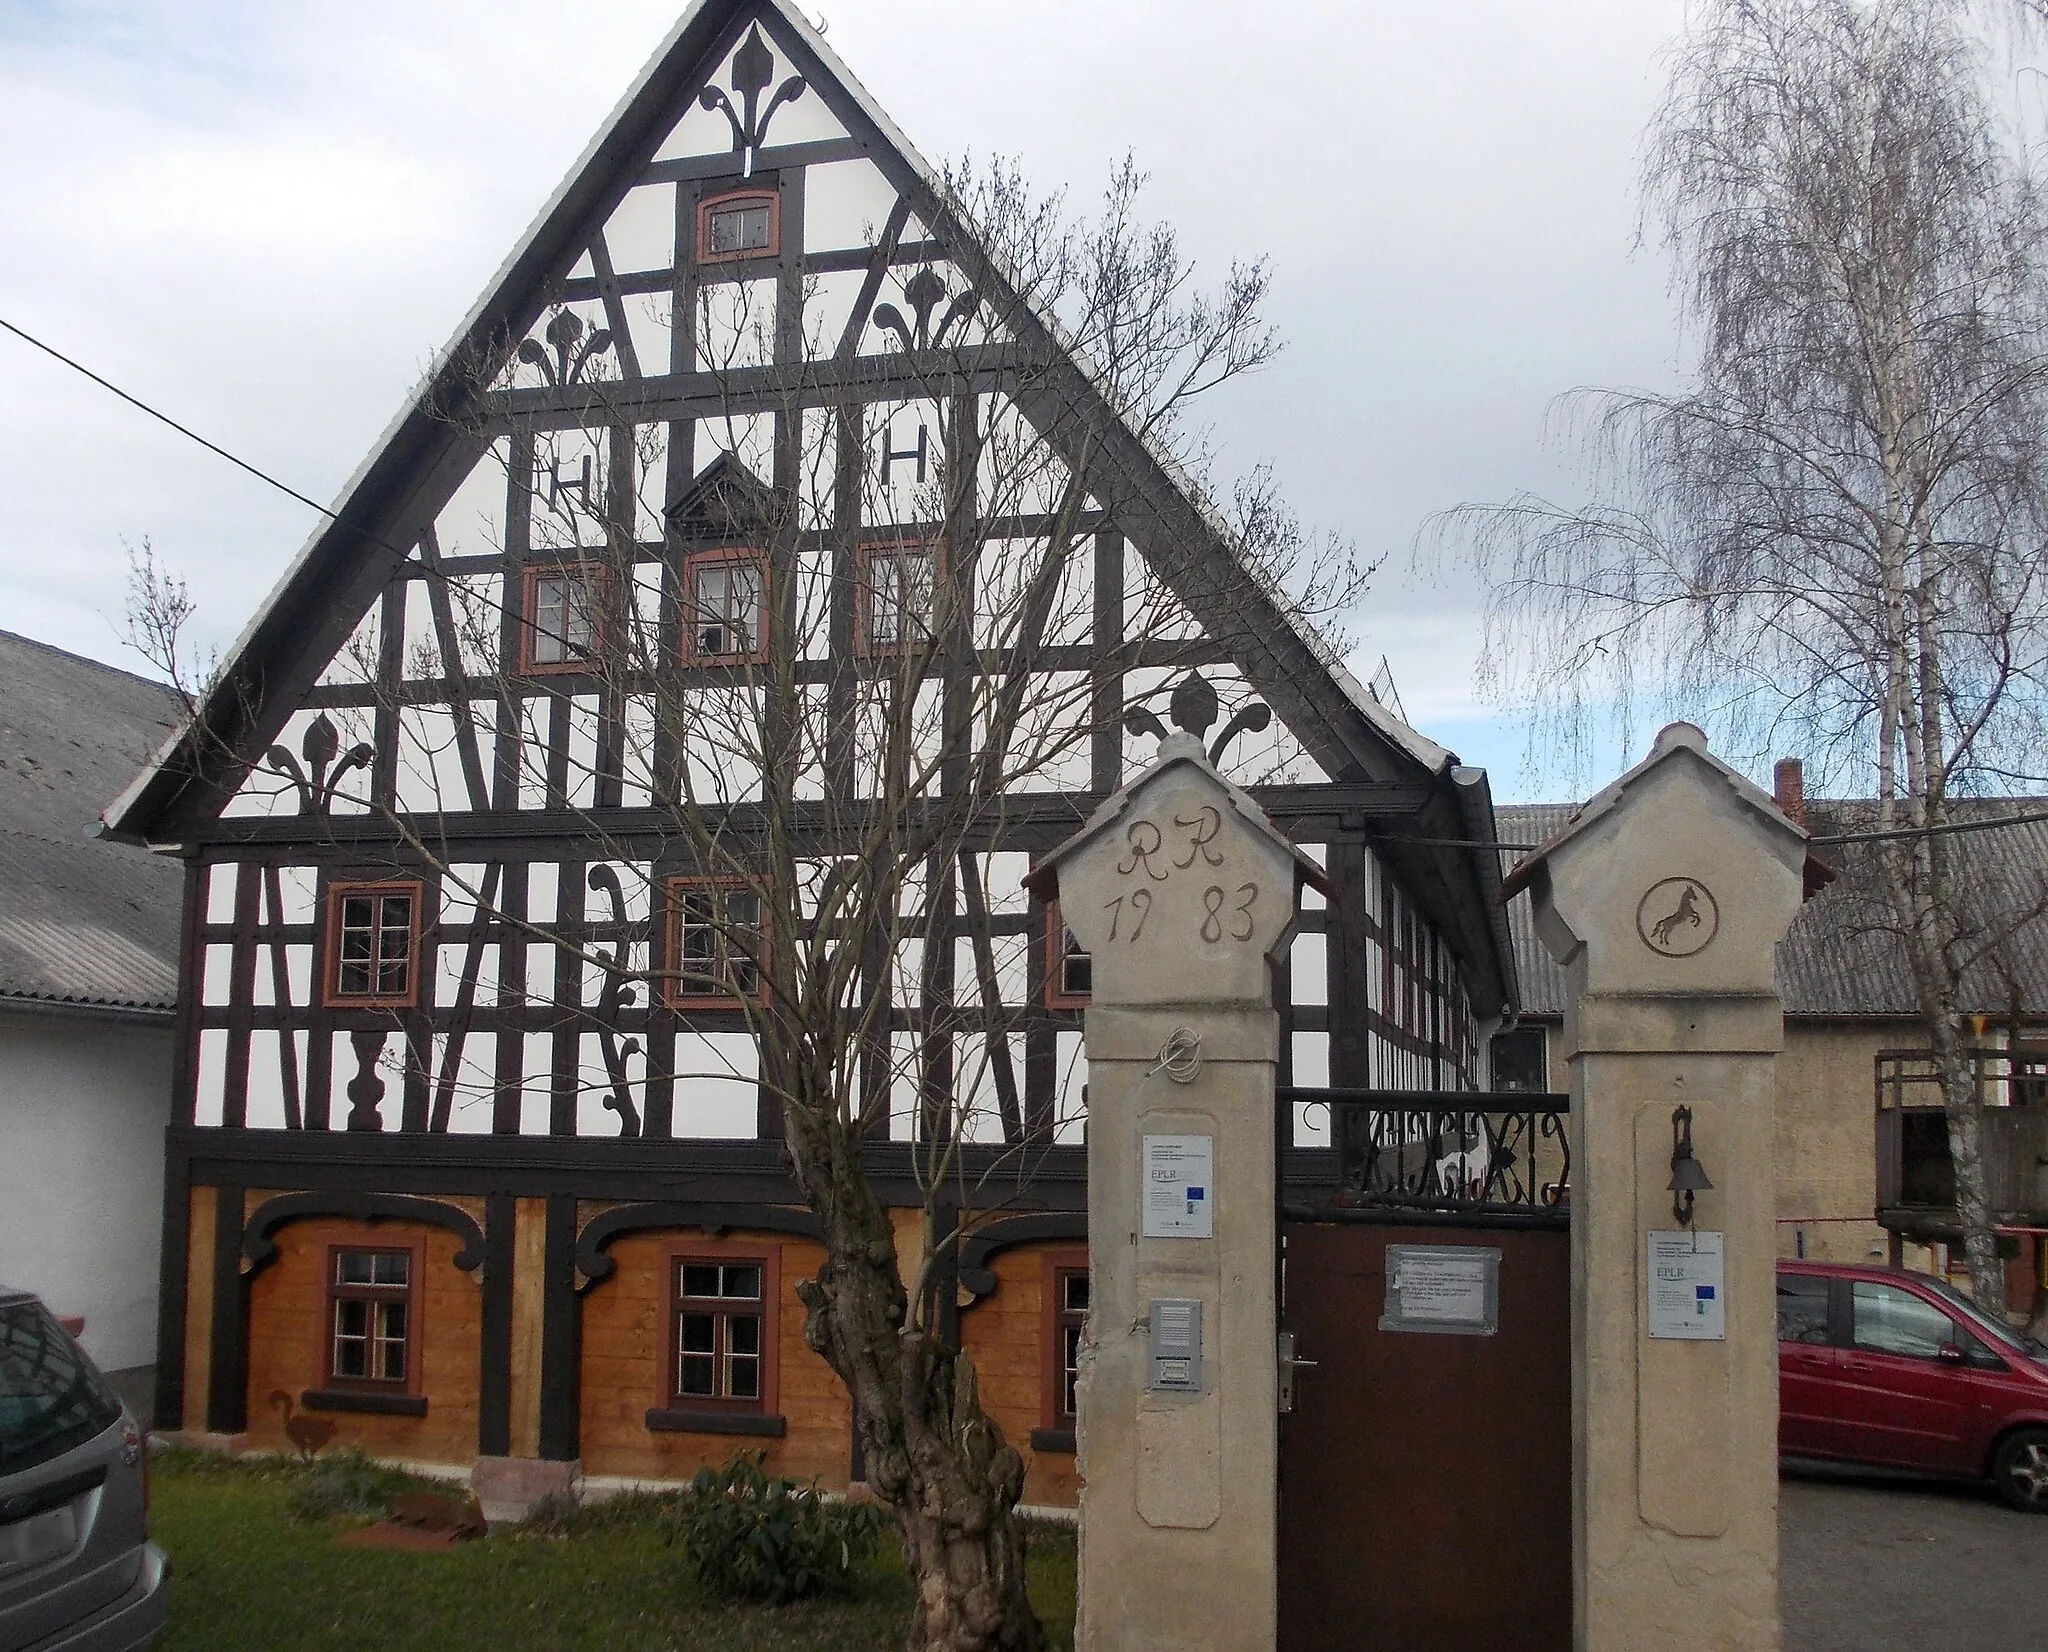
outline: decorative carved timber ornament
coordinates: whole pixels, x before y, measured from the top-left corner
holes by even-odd
[[[596,1215],[582,1229],[576,1240],[575,1259],[580,1294],[612,1277],[617,1265],[606,1252],[613,1241],[627,1233],[655,1229],[685,1229],[716,1237],[734,1229],[771,1232],[813,1240],[822,1240],[822,1226],[810,1211],[766,1204],[652,1201],[615,1206]]]
[[[775,81],[776,59],[755,25],[732,60],[732,88],[743,100],[738,111],[724,89],[707,85],[698,96],[702,109],[724,113],[731,127],[734,152],[742,155],[742,176],[751,178],[772,117],[785,103],[794,102],[804,94],[807,85],[802,75],[792,74],[782,81],[764,107],[759,104],[760,95]]]
[[[390,1033],[383,1029],[354,1030],[350,1035],[358,1071],[346,1086],[345,1092],[351,1104],[346,1126],[349,1131],[377,1132],[384,1128],[378,1106],[386,1091],[386,1085],[376,1070]]]
[[[667,524],[683,538],[696,542],[731,539],[753,539],[773,530],[787,514],[784,497],[731,453],[720,452],[663,511]]]
[[[1169,703],[1169,712],[1178,728],[1200,741],[1217,718],[1220,707],[1216,691],[1198,672],[1190,672],[1176,687]],[[1264,731],[1273,721],[1270,706],[1254,700],[1239,707],[1207,750],[1211,764],[1220,765],[1227,747],[1240,733]],[[1124,726],[1133,733],[1148,734],[1164,742],[1171,733],[1155,712],[1142,705],[1132,705],[1125,711]]]
[[[973,314],[978,304],[978,291],[970,285],[953,297],[934,327],[931,314],[950,294],[945,281],[928,265],[919,269],[907,282],[903,293],[913,312],[915,323],[907,321],[895,303],[877,304],[871,315],[874,326],[894,332],[904,351],[942,348]]]
[[[611,350],[614,340],[610,330],[599,328],[586,334],[582,318],[564,307],[556,311],[545,328],[546,348],[537,340],[528,338],[519,345],[517,354],[520,361],[539,368],[552,388],[562,389],[582,381],[593,360]],[[549,358],[548,347],[553,348],[553,359]]]
[[[1055,1241],[1085,1242],[1087,1238],[1087,1218],[1085,1212],[1041,1212],[1005,1218],[979,1229],[960,1243],[958,1283],[979,1301],[997,1290],[998,1280],[989,1265],[997,1254],[1026,1244]]]
[[[336,761],[340,748],[339,732],[324,711],[309,724],[300,746],[305,766],[283,745],[272,745],[263,756],[269,769],[290,779],[299,794],[299,813],[304,816],[328,814],[340,780],[353,769],[368,769],[374,757],[374,748],[369,743],[358,743]]]
[[[589,868],[587,886],[608,896],[615,924],[620,931],[607,962],[604,981],[595,1010],[600,1044],[611,1088],[602,1105],[620,1116],[622,1137],[637,1137],[641,1132],[641,1118],[634,1101],[625,1063],[641,1051],[637,1038],[618,1039],[617,1023],[620,1012],[635,1005],[637,989],[625,979],[629,947],[625,929],[627,922],[623,893],[615,871],[603,862]]]
[[[364,1222],[407,1221],[439,1227],[454,1234],[462,1243],[452,1260],[457,1269],[478,1275],[485,1258],[484,1234],[474,1217],[461,1207],[433,1199],[405,1195],[327,1191],[306,1191],[276,1195],[259,1205],[244,1225],[242,1273],[253,1278],[277,1259],[278,1249],[274,1236],[283,1226],[298,1220],[323,1217],[341,1217]]]

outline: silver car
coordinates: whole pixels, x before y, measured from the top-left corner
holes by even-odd
[[[82,1351],[35,1296],[0,1286],[0,1652],[130,1652],[153,1644],[165,1617],[165,1556],[147,1537],[147,1438]]]

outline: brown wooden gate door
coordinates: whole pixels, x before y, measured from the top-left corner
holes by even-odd
[[[1285,1323],[1306,1366],[1296,1371],[1294,1412],[1280,1419],[1279,1652],[1565,1652],[1571,1641],[1571,1490],[1568,1232],[1292,1222],[1285,1225]],[[1386,1246],[1468,1244],[1499,1248],[1498,1332],[1491,1337],[1383,1331]]]

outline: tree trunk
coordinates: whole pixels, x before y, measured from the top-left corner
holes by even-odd
[[[1996,1214],[1991,1206],[1982,1148],[1982,1108],[1971,1063],[1955,1018],[1946,1015],[1930,1019],[1931,1046],[1944,1100],[1958,1223],[1963,1236],[1973,1299],[1980,1308],[2005,1323],[2006,1311],[2003,1268],[1996,1251]]]
[[[899,1272],[892,1224],[855,1164],[839,1162],[850,1142],[810,1140],[792,1109],[790,1138],[800,1175],[825,1226],[827,1262],[797,1289],[806,1306],[805,1340],[838,1374],[852,1398],[869,1488],[898,1518],[906,1568],[917,1585],[917,1601],[906,1644],[915,1652],[1041,1652],[1045,1639],[1025,1593],[1025,1538],[1013,1514],[1025,1479],[1022,1460],[982,1409],[972,1360],[946,1344],[933,1298],[953,1283],[944,1270],[924,1280],[925,1311],[914,1316]],[[824,1168],[802,1149],[820,1150],[835,1172],[813,1181],[803,1167]],[[925,1235],[924,1254],[932,1255],[933,1237]]]

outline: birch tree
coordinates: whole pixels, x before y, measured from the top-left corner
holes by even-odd
[[[1642,175],[1646,221],[1666,247],[1695,354],[1694,383],[1674,394],[1579,391],[1566,407],[1599,463],[1601,497],[1577,509],[1533,497],[1452,511],[1432,525],[1440,546],[1468,549],[1488,587],[1485,669],[1495,693],[1525,700],[1537,735],[1579,752],[1602,718],[1682,705],[1751,753],[1802,748],[1825,774],[1866,778],[1877,804],[1873,852],[1891,929],[1904,952],[1946,1108],[1961,1227],[1976,1299],[1996,1309],[2004,1301],[1960,982],[1995,937],[1960,916],[1950,801],[1973,792],[2024,789],[2041,781],[2048,640],[2044,507],[2048,507],[2048,304],[2040,182],[1990,91],[1992,63],[1963,8],[1933,0],[1710,0],[1677,47]]]

